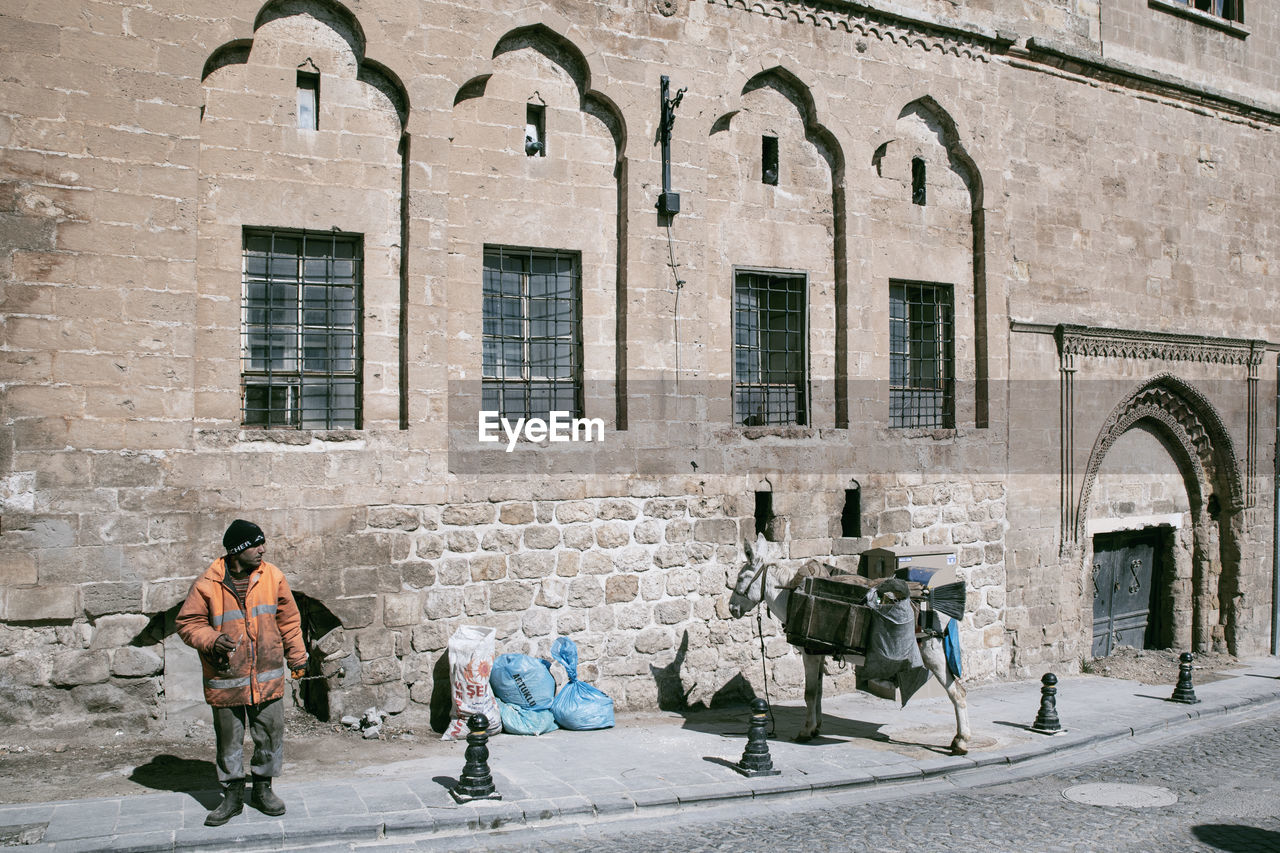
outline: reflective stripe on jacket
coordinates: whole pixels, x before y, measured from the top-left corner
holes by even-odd
[[[307,656],[302,637],[300,615],[286,579],[277,567],[265,561],[252,573],[248,590],[242,603],[226,581],[225,558],[218,558],[195,582],[177,616],[177,629],[182,640],[200,652],[206,701],[212,706],[227,707],[262,703],[283,697],[285,680],[289,669],[303,668]],[[213,645],[223,633],[238,644],[229,656],[213,653]]]

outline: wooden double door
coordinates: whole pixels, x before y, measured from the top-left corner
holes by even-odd
[[[1120,646],[1139,648],[1159,648],[1166,640],[1164,627],[1171,614],[1167,613],[1165,586],[1160,564],[1165,534],[1160,529],[1150,529],[1101,534],[1094,537],[1094,556],[1092,570],[1093,596],[1093,657],[1104,657]]]

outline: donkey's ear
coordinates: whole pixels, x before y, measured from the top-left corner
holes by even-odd
[[[748,562],[749,563],[754,561],[755,550],[750,542],[751,541],[744,541],[743,545],[743,549]]]

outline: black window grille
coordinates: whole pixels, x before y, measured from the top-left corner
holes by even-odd
[[[952,289],[950,285],[921,283],[893,282],[890,286],[890,427],[954,428],[954,349]]]
[[[488,246],[484,252],[482,408],[506,418],[549,418],[552,411],[569,413],[570,418],[583,415],[582,394],[581,287],[579,258],[575,253]]]
[[[245,427],[317,429],[360,428],[360,404],[362,252],[359,238],[338,233],[244,230],[242,325],[242,416]]]
[[[747,426],[770,425],[803,425],[807,423],[806,282],[805,276],[758,272],[738,271],[735,279],[734,306],[735,360],[734,391],[735,423]]]

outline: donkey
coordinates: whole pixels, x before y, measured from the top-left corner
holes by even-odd
[[[739,574],[730,597],[729,610],[734,619],[740,618],[763,602],[771,614],[785,625],[790,594],[797,580],[797,570],[785,572],[777,564],[776,546],[759,536],[754,548],[749,544],[743,545],[749,560]],[[948,671],[941,637],[926,636],[917,641],[924,665],[943,687],[955,710],[957,732],[949,747],[953,755],[967,754],[971,736],[968,719],[965,687]],[[795,740],[802,742],[810,740],[820,733],[822,713],[821,709],[825,655],[803,653],[806,709],[805,723]]]

